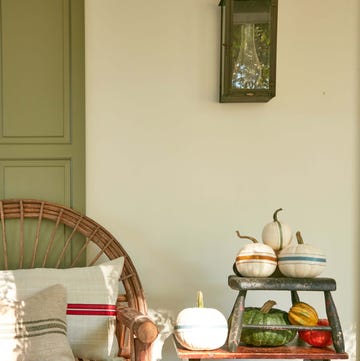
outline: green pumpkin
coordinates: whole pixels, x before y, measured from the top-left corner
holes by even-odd
[[[244,344],[255,346],[281,346],[293,340],[296,335],[296,330],[287,329],[283,330],[277,330],[251,329],[243,328],[241,335],[241,342],[246,343]],[[290,323],[288,319],[287,312],[277,309],[272,308],[276,303],[273,301],[267,301],[261,308],[251,307],[246,307],[243,316],[243,325],[289,325]]]

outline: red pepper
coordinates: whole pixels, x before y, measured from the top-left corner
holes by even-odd
[[[307,330],[303,331],[299,331],[299,336],[302,340],[311,345],[317,347],[323,347],[330,346],[332,343],[332,336],[330,331],[316,330]],[[322,326],[329,326],[329,323],[327,319],[319,319],[317,325]]]

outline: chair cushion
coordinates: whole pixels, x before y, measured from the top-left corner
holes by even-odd
[[[66,310],[67,304],[65,287],[61,285],[55,285],[37,293],[32,296],[21,301],[13,301],[4,299],[0,301],[0,349],[2,361],[73,361],[74,359],[66,334]]]
[[[45,287],[58,283],[62,284],[66,287],[68,300],[67,313],[68,337],[73,352],[76,357],[95,360],[105,360],[118,354],[118,345],[115,334],[116,324],[116,311],[115,307],[118,294],[118,281],[122,272],[124,259],[121,257],[95,266],[64,269],[55,269],[39,268],[23,270],[0,271],[0,296],[15,300],[23,299],[32,295]]]

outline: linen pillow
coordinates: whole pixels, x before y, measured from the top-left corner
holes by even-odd
[[[68,338],[73,352],[76,357],[95,360],[105,360],[118,354],[118,345],[115,334],[116,324],[116,304],[119,280],[123,268],[124,258],[122,257],[95,266],[64,269],[37,268],[24,270],[0,271],[0,296],[15,300],[23,299],[30,296],[42,289],[58,283],[62,284],[66,287],[68,303],[67,312]]]
[[[74,359],[66,334],[66,310],[67,304],[65,287],[61,285],[54,285],[22,301],[10,301],[4,299],[0,301],[0,349],[2,361],[73,361]]]

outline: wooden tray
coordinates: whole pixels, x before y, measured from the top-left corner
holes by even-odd
[[[259,347],[239,346],[236,352],[228,352],[225,347],[216,350],[208,351],[193,351],[187,350],[181,346],[175,341],[175,345],[178,358],[191,360],[210,359],[295,359],[318,360],[343,359],[348,359],[348,355],[346,352],[342,353],[337,353],[333,348],[320,348],[309,346],[298,345],[290,346],[266,347]]]

